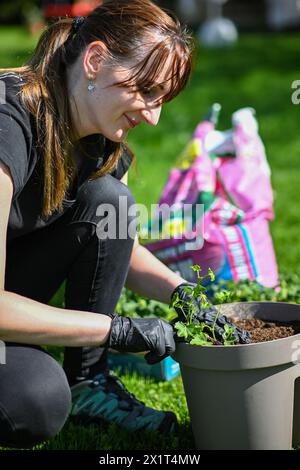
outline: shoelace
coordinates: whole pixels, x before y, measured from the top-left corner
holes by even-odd
[[[110,374],[110,372],[104,372],[94,377],[94,379],[91,385],[93,388],[99,386],[104,386],[105,391],[108,393],[112,393],[116,394],[119,400],[128,400],[133,401],[132,405],[139,406],[145,406],[145,403],[137,399],[134,394],[128,391],[123,384],[120,379],[115,376]]]

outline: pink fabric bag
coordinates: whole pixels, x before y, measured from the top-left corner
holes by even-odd
[[[160,199],[159,204],[177,205],[179,211],[183,204],[204,204],[204,214],[193,223],[193,232],[198,239],[203,238],[203,244],[195,249],[189,249],[195,241],[186,230],[180,238],[162,239],[146,244],[147,248],[173,270],[178,272],[184,279],[195,281],[195,273],[189,268],[194,264],[199,264],[205,274],[209,266],[214,270],[217,280],[221,279],[238,281],[244,279],[255,280],[265,286],[274,287],[278,280],[277,266],[268,222],[274,218],[273,207],[273,197],[270,176],[270,171],[266,158],[264,146],[258,133],[258,126],[252,108],[243,108],[232,115],[233,130],[221,132],[215,130],[213,122],[206,120],[198,125],[190,143],[181,157],[178,167],[171,170]],[[164,223],[159,232],[159,239],[165,234],[176,233],[176,217]],[[152,225],[159,223],[154,217]]]

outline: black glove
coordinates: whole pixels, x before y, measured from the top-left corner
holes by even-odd
[[[108,341],[106,345],[111,348],[123,352],[134,352],[151,351],[144,356],[148,364],[153,364],[160,361],[169,355],[173,354],[175,350],[174,331],[172,326],[164,320],[157,318],[136,318],[120,317],[116,315],[110,315],[112,322],[110,334]]]
[[[235,327],[234,335],[237,343],[246,344],[251,342],[251,337],[249,332],[234,325],[226,316],[219,313],[215,326],[215,332],[217,340],[222,340],[224,332],[224,325],[227,324]],[[208,307],[201,310],[201,302],[199,299],[195,298],[192,303],[194,307],[193,322],[198,323],[203,322],[212,328],[214,324],[218,310],[215,306]],[[192,283],[183,283],[176,287],[171,296],[171,301],[173,300],[176,293],[178,293],[179,299],[188,302],[190,302],[192,298],[192,293],[186,291],[182,288],[187,287],[195,288],[196,284]],[[183,301],[181,304],[182,308],[178,307],[174,307],[178,317],[175,321],[185,321],[188,316],[188,305]]]

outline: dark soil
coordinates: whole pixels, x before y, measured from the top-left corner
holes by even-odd
[[[251,334],[251,343],[264,342],[287,337],[300,333],[300,322],[291,322],[287,323],[279,322],[270,322],[259,320],[261,319],[254,318],[250,319],[240,320],[235,320],[234,324],[245,330],[249,331]]]

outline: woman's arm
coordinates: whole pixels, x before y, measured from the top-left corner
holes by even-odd
[[[129,270],[126,281],[126,287],[135,292],[143,296],[169,304],[171,295],[174,289],[180,284],[186,281],[171,270],[154,256],[151,252],[141,245],[139,244],[138,237],[136,237],[131,258]],[[121,182],[124,184],[128,185],[128,172],[122,177]]]
[[[5,341],[41,345],[76,346],[97,346],[105,343],[109,335],[111,324],[111,318],[105,315],[90,312],[62,309],[47,305],[8,291],[0,290],[0,339]]]
[[[70,346],[99,345],[105,343],[109,335],[111,324],[110,317],[94,313],[61,309],[49,306],[11,292],[5,291],[6,241],[7,227],[13,192],[13,182],[9,169],[0,161],[0,339],[11,342],[22,342],[20,343]]]

